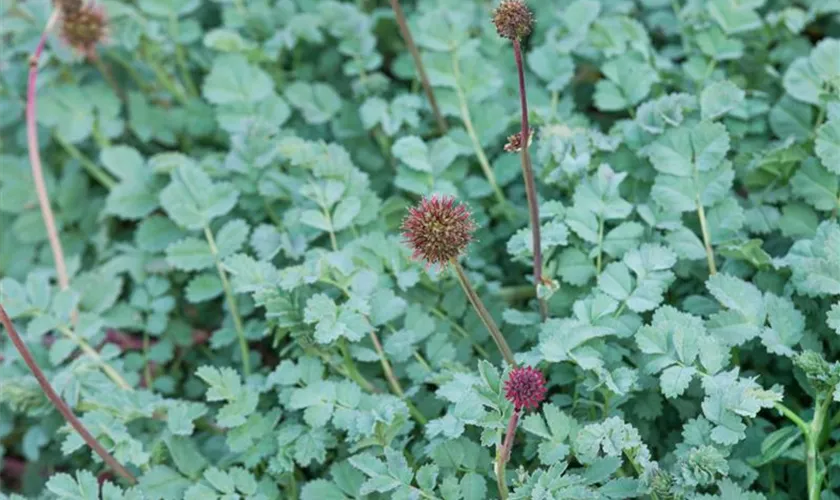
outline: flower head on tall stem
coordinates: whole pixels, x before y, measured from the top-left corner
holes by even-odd
[[[509,420],[503,442],[498,451],[495,467],[499,491],[502,498],[507,498],[507,488],[505,480],[505,465],[509,459],[518,423],[523,409],[536,409],[545,398],[547,392],[545,379],[541,371],[528,367],[516,367],[510,371],[508,378],[504,384],[505,396],[514,406],[514,410]]]
[[[532,13],[522,0],[503,0],[493,13],[492,22],[493,22],[499,35],[510,40],[519,40],[530,34],[534,22]]]
[[[64,3],[59,4],[61,12],[61,37],[67,45],[79,53],[90,58],[94,57],[97,44],[104,42],[108,35],[108,19],[103,7],[94,3],[85,4],[77,8],[73,2],[68,3],[74,5],[73,9]]]
[[[466,206],[456,202],[453,196],[433,196],[429,198],[424,197],[418,205],[410,209],[402,224],[403,234],[406,242],[413,252],[413,258],[426,261],[427,267],[436,264],[442,269],[450,265],[476,313],[489,332],[506,362],[512,366],[516,366],[514,355],[492,316],[470,283],[468,276],[458,260],[472,240],[475,224]]]
[[[519,151],[521,156],[521,164],[525,186],[532,235],[533,259],[533,281],[536,288],[543,283],[542,272],[542,258],[538,194],[529,152],[531,133],[528,121],[528,110],[521,43],[521,39],[530,34],[533,23],[533,15],[522,0],[503,0],[494,11],[493,20],[499,36],[511,40],[517,69],[520,99],[521,117],[521,130],[518,137],[512,136],[505,147],[507,151]],[[548,315],[547,301],[537,293],[541,319],[545,321]]]
[[[531,367],[526,367],[514,368],[510,373],[504,385],[506,398],[513,404],[517,412],[523,408],[536,409],[544,399],[547,391],[546,386],[546,382],[542,372]]]
[[[413,258],[425,261],[429,267],[435,263],[442,268],[462,254],[473,239],[472,235],[475,229],[475,224],[467,207],[460,203],[456,203],[454,197],[433,195],[429,198],[424,197],[418,205],[410,209],[402,224],[403,235],[406,242],[413,252]]]

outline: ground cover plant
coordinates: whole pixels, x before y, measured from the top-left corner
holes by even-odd
[[[308,0],[0,0],[0,422],[0,499],[412,499],[839,499],[840,465],[840,0],[707,0],[490,0]]]

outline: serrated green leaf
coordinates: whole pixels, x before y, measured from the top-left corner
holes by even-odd
[[[188,237],[169,245],[166,249],[166,255],[167,263],[175,268],[186,271],[195,271],[209,268],[214,265],[215,258],[207,242],[196,238]]]

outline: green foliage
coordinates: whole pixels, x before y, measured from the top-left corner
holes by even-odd
[[[53,31],[38,65],[36,135],[71,286],[61,291],[30,168],[24,115],[29,57],[56,2],[0,1],[4,50],[0,56],[0,300],[47,379],[99,442],[139,479],[135,486],[112,474],[54,408],[3,332],[0,344],[0,498],[141,500],[418,498],[452,500],[498,498],[496,457],[514,410],[503,387],[510,371],[452,273],[415,262],[399,233],[406,209],[422,195],[449,194],[468,205],[478,228],[461,264],[521,363],[545,373],[548,401],[520,415],[507,472],[508,498],[744,500],[835,499],[840,477],[840,221],[840,5],[837,1],[529,0],[537,23],[522,44],[542,236],[544,282],[537,287],[550,312],[541,323],[531,276],[534,250],[519,155],[504,152],[505,137],[520,131],[519,81],[510,42],[499,38],[489,20],[494,1],[438,0],[400,1],[448,130],[441,132],[388,2],[321,0],[103,0],[111,35],[92,59],[73,53]]]

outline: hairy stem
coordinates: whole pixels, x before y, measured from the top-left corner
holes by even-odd
[[[501,500],[507,499],[508,491],[505,478],[505,467],[509,459],[520,415],[520,411],[515,409],[509,420],[502,446],[497,452],[495,468],[496,470],[497,484]]]
[[[472,120],[467,98],[460,84],[460,77],[459,58],[456,50],[452,49],[452,62],[453,74],[455,81],[455,88],[459,103],[459,108],[463,124],[471,141],[472,145],[480,166],[488,182],[492,188],[499,204],[506,207],[507,202],[505,197],[497,182],[492,168],[476,133]]]
[[[513,40],[514,53],[518,74],[521,109],[521,164],[525,185],[532,233],[534,286],[538,288],[542,281],[542,260],[539,211],[538,200],[535,181],[530,157],[529,148],[530,129],[529,129],[527,100],[524,76],[524,68],[519,40]],[[538,298],[540,312],[543,322],[547,319],[548,310],[546,300]]]
[[[53,257],[59,287],[63,290],[69,288],[69,278],[63,252],[45,183],[38,142],[36,118],[36,85],[38,70],[38,64],[45,45],[48,33],[58,18],[57,9],[51,16],[29,61],[29,68],[27,92],[26,115],[27,142],[30,162],[39,205]]]
[[[76,417],[68,406],[55,391],[40,368],[35,361],[32,355],[14,327],[4,308],[0,304],[0,321],[4,326],[13,344],[36,379],[47,397],[70,425],[83,439],[86,443],[111,469],[124,478],[131,484],[137,484],[136,478],[109,453],[84,426],[80,420]]]
[[[513,353],[510,348],[497,325],[470,283],[468,278],[459,262],[454,257],[451,261],[459,281],[464,291],[477,314],[491,335],[506,362],[514,367],[517,366]]]
[[[702,234],[710,275],[715,275],[717,272],[716,264],[714,259],[714,255],[710,240],[710,235],[705,214],[705,210],[698,194],[696,200],[697,211],[700,222]]]
[[[820,437],[823,431],[829,408],[832,400],[829,392],[828,397],[824,397],[822,402],[818,396],[816,403],[816,409],[810,427],[809,432],[806,436],[806,461],[808,493],[808,500],[820,500],[821,496],[821,486],[825,476],[825,467],[818,467],[818,463],[820,443]]]
[[[246,378],[251,372],[249,351],[243,324],[233,292],[221,262],[218,256],[218,250],[212,232],[208,226],[204,226],[204,231],[207,241],[213,255],[217,271],[221,281],[226,299],[234,324],[241,353],[243,372]]]
[[[429,81],[419,52],[414,42],[413,38],[406,21],[404,13],[398,0],[390,0],[401,35],[407,46],[412,57],[425,93],[428,99],[439,128],[441,133],[444,134],[448,131],[448,127],[444,118],[441,113],[432,88]]]

